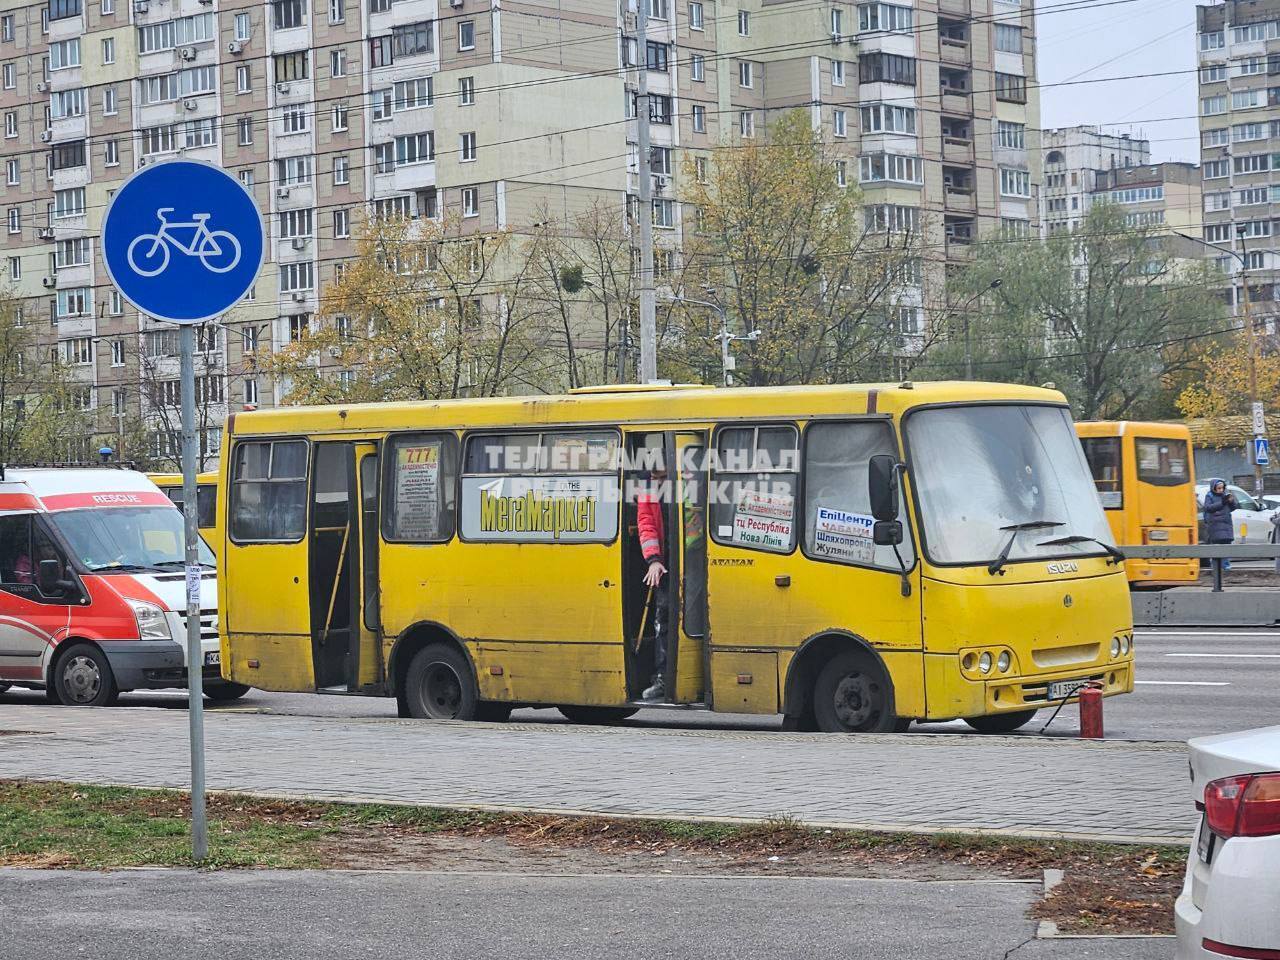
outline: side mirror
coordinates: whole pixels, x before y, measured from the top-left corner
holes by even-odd
[[[876,521],[896,521],[899,513],[898,463],[894,457],[882,454],[873,456],[869,459],[868,482],[868,489],[872,515]]]
[[[53,559],[40,560],[37,567],[37,586],[43,595],[55,595],[60,592],[62,581],[62,566],[59,560]]]
[[[903,524],[898,520],[883,520],[874,522],[873,529],[873,543],[878,546],[883,545],[889,545],[896,546],[902,544],[904,537]]]

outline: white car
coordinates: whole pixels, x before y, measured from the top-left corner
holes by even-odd
[[[1271,517],[1275,510],[1260,502],[1238,486],[1227,484],[1227,491],[1234,496],[1239,507],[1232,512],[1233,525],[1236,543],[1269,543],[1272,528]],[[1203,505],[1204,497],[1209,488],[1208,484],[1197,484],[1195,490],[1199,519],[1203,524]],[[1202,526],[1200,541],[1204,542]]]
[[[1176,902],[1177,960],[1219,960],[1223,957],[1245,957],[1260,960],[1280,960],[1280,725],[1241,732],[1197,738],[1189,742],[1193,794],[1201,817],[1195,842],[1190,852],[1183,890]]]

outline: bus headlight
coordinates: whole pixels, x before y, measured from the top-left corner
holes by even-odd
[[[996,664],[999,672],[1004,673],[1008,671],[1011,665],[1011,657],[1008,651],[1002,651],[998,656]]]
[[[983,652],[980,657],[978,663],[978,669],[982,674],[986,674],[990,672],[993,664],[993,659],[990,652]]]
[[[1120,651],[1122,655],[1127,655],[1130,651],[1131,647],[1131,643],[1127,634],[1120,637]]]
[[[166,615],[163,609],[156,605],[148,602],[130,599],[128,602],[133,611],[138,628],[140,638],[146,640],[170,640],[172,637]]]
[[[1112,659],[1119,656],[1121,651],[1121,640],[1117,637],[1113,637],[1110,650]]]

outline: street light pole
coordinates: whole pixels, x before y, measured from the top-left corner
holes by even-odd
[[[746,341],[753,342],[759,339],[759,331],[755,330],[743,335],[730,334],[726,310],[723,305],[713,301],[696,299],[679,296],[671,296],[670,301],[708,308],[714,311],[719,318],[720,324],[719,333],[713,338],[721,344],[722,385],[726,387],[732,386],[732,371],[735,365],[729,346],[736,341]]]
[[[994,278],[987,287],[973,296],[962,308],[964,317],[964,340],[965,380],[973,381],[973,367],[970,336],[970,326],[969,309],[974,303],[988,292],[997,289],[1002,283],[1002,278]]]
[[[653,215],[650,140],[650,101],[648,89],[647,37],[649,0],[640,0],[637,4],[637,26],[636,57],[638,69],[637,88],[637,118],[640,263],[638,273],[638,289],[640,356],[637,381],[641,383],[652,383],[657,377],[656,338],[656,299],[653,269]]]

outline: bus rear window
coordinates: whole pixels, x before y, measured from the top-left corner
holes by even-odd
[[[1182,439],[1136,438],[1135,445],[1138,477],[1140,481],[1156,485],[1173,486],[1189,483],[1187,443]]]
[[[1080,439],[1099,498],[1104,509],[1120,509],[1123,505],[1121,462],[1121,441],[1119,437],[1089,437]]]

